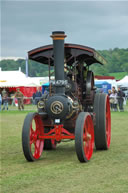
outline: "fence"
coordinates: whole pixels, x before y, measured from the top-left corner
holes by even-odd
[[[40,97],[36,97],[34,100],[32,97],[15,98],[9,97],[7,98],[2,100],[2,103],[0,105],[0,111],[8,110],[11,111],[18,110],[18,102],[19,100],[22,101],[22,102],[24,106],[24,110],[26,111],[30,111],[32,110],[37,111],[37,104],[40,99]]]
[[[37,97],[34,99],[31,97],[24,97],[23,100],[24,110],[27,111],[37,111],[37,104],[41,97]],[[8,110],[11,111],[19,110],[18,109],[18,100],[14,98],[9,97],[8,96],[7,101],[8,104],[9,105],[5,106],[5,110],[7,110],[7,107],[8,106]],[[123,106],[124,106],[124,111],[128,111],[128,98],[126,102]],[[5,101],[3,100],[1,105],[0,106],[0,110],[1,112],[4,106],[3,102]],[[118,108],[118,105],[117,106]],[[119,108],[118,109],[119,111]]]

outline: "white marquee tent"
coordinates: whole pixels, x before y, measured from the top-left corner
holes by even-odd
[[[26,77],[26,75],[24,73],[19,70],[20,71],[0,71],[0,85],[1,89],[3,87],[18,87],[22,86],[27,87],[32,87],[41,86],[42,82],[43,84],[47,82],[48,82],[48,77],[40,78],[38,78],[34,77],[36,78]]]
[[[123,87],[128,87],[128,76],[125,76],[124,78],[117,82],[117,85]]]

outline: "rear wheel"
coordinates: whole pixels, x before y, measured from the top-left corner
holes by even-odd
[[[77,156],[80,162],[86,162],[90,160],[92,156],[94,145],[94,131],[93,122],[90,114],[86,112],[81,112],[78,117],[76,121],[75,134],[75,147]]]
[[[44,142],[44,150],[52,150],[56,149],[56,140],[52,139],[45,139]],[[45,133],[47,133],[51,130],[49,128],[45,128]]]
[[[37,113],[31,113],[27,115],[24,121],[22,132],[22,146],[25,158],[29,161],[33,161],[38,160],[41,156],[43,150],[44,144],[44,140],[39,139],[38,136],[43,134],[44,133],[44,129],[42,121],[39,114]]]
[[[96,94],[94,102],[94,111],[96,115],[96,125],[94,126],[95,140],[95,145],[97,150],[104,149],[102,150],[106,150],[110,148],[111,138],[111,117],[110,108],[109,99],[107,95],[107,94],[102,93],[104,94]]]

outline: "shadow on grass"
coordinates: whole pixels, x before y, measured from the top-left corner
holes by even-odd
[[[36,161],[44,164],[47,163],[47,164],[50,163],[50,165],[53,161],[53,163],[56,162],[60,163],[64,161],[65,162],[78,162],[77,156],[76,153],[75,146],[74,142],[67,143],[63,143],[63,142],[59,144],[58,143],[56,150],[45,150],[43,151],[40,159]],[[92,158],[90,159],[96,160],[98,159],[99,161],[99,158],[102,159],[107,156],[108,157],[110,150],[99,150],[97,151],[94,147]],[[27,161],[25,159],[25,157],[23,161],[22,159],[22,163]]]
[[[76,155],[75,148],[75,146],[73,142],[69,143],[63,143],[63,142],[60,144],[58,144],[56,150],[46,151],[47,150],[43,151],[41,158],[42,162],[44,160],[50,160],[55,161],[57,160],[58,162],[65,161],[67,162],[73,160]]]
[[[51,165],[51,162],[64,162],[62,161],[68,162],[74,160],[74,157],[76,160],[76,155],[74,142],[67,143],[63,143],[63,141],[61,144],[57,144],[57,146],[56,150],[43,150],[42,154],[40,159],[35,162],[27,162],[30,163],[35,163],[39,162],[45,164],[45,163],[49,164],[50,163]],[[22,160],[20,160],[20,164],[24,164],[26,161],[25,157],[23,156],[22,155]]]

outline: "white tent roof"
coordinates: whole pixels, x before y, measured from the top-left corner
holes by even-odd
[[[29,77],[26,77],[26,76],[23,72],[19,71],[0,71],[0,87],[16,87],[23,86],[27,87],[40,86],[40,84],[39,84],[33,79]]]
[[[2,80],[7,79],[9,80],[10,78],[11,80],[14,79],[21,79],[26,78],[26,76],[23,72],[19,71],[0,71],[0,80],[4,79]]]
[[[117,85],[123,87],[128,87],[128,76],[125,76],[124,78],[117,82]]]

